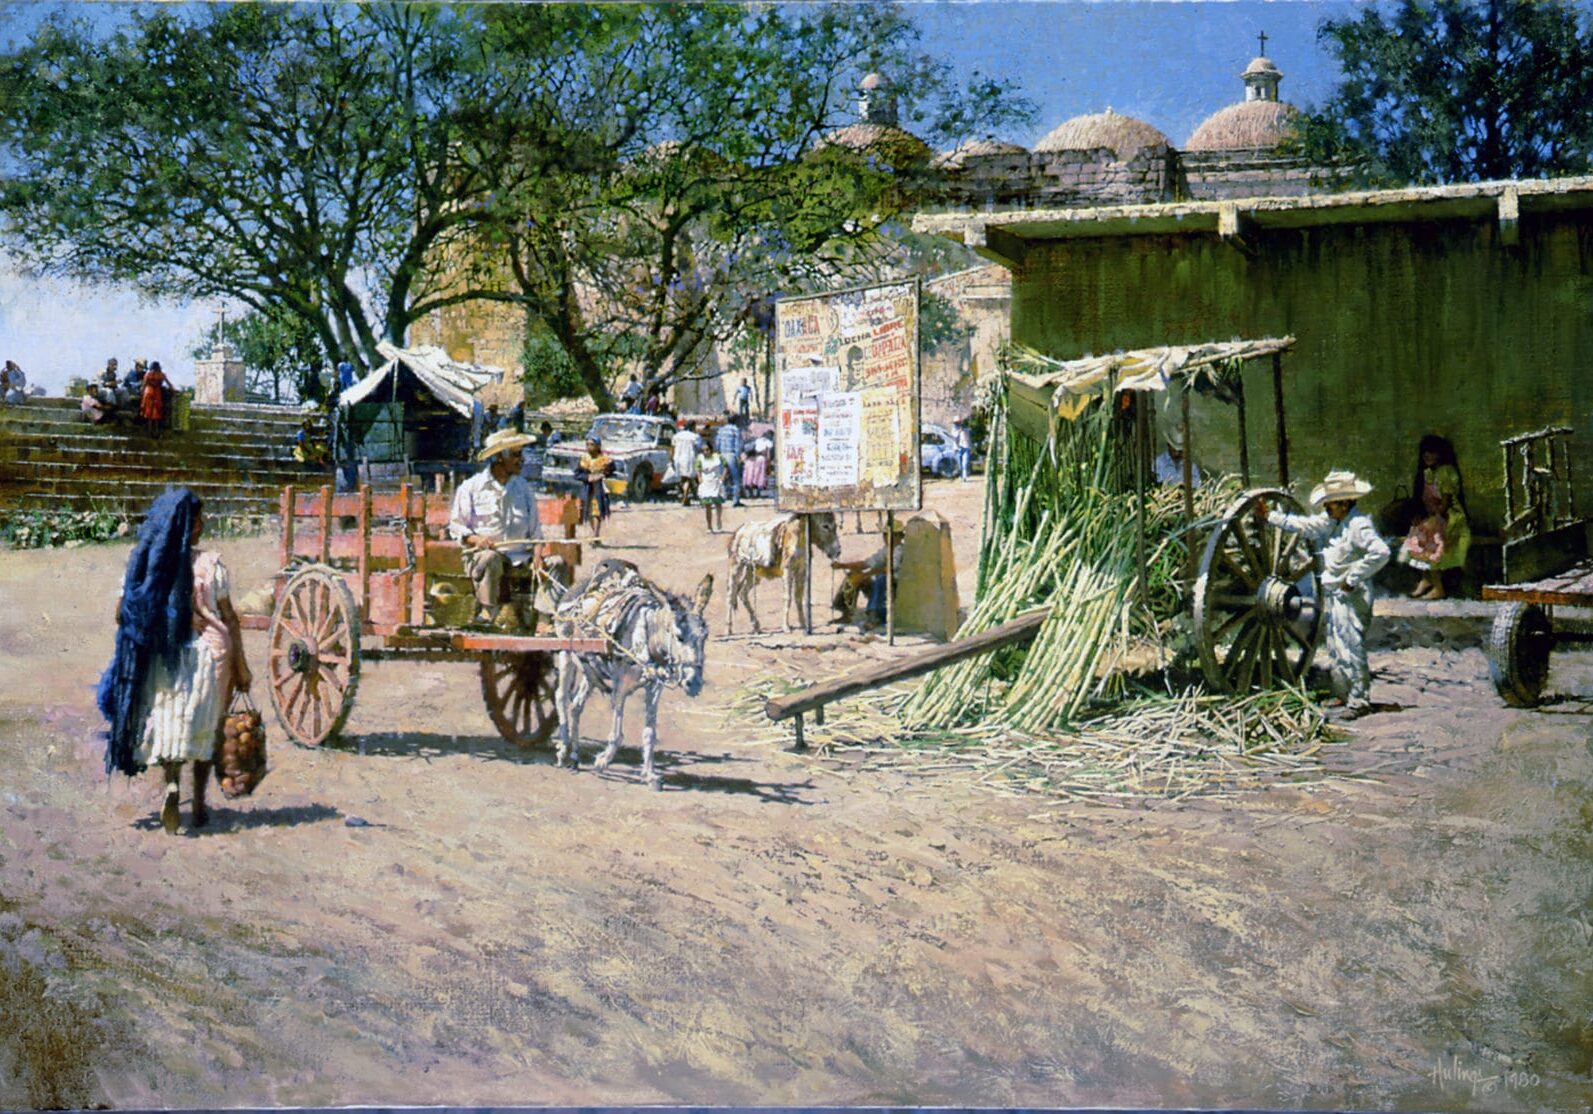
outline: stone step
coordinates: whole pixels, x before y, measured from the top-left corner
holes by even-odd
[[[112,425],[93,426],[78,412],[50,412],[44,415],[17,415],[9,412],[12,408],[0,408],[0,435],[19,434],[29,432],[52,433],[76,429],[135,436],[147,435],[144,426],[128,416]],[[207,435],[226,434],[273,440],[290,439],[300,428],[300,422],[255,421],[196,417],[191,414],[189,428],[181,431],[168,428],[162,431],[165,436]]]
[[[326,469],[296,462],[275,462],[252,464],[231,460],[213,462],[193,461],[175,461],[162,463],[37,461],[11,462],[0,460],[0,486],[74,482],[100,487],[134,479],[159,480],[163,482],[182,483],[195,480],[281,485],[291,483],[317,482],[329,473]]]
[[[24,462],[121,463],[165,466],[185,463],[224,463],[241,468],[261,466],[296,465],[289,446],[254,446],[224,439],[197,443],[173,441],[97,439],[68,437],[52,438],[0,438],[0,462]]]
[[[29,484],[8,483],[0,486],[0,506],[86,509],[97,506],[119,506],[141,514],[155,498],[169,487],[177,485],[165,480],[133,479],[102,487],[48,480]],[[182,484],[207,501],[213,498],[270,509],[277,508],[281,486],[208,480],[196,480]]]
[[[15,497],[0,497],[0,522],[10,515],[32,512],[108,512],[120,515],[136,522],[142,520],[155,496],[110,499],[85,495],[75,496],[30,493]],[[209,493],[202,496],[207,512],[213,515],[244,515],[275,518],[279,506],[274,499],[226,494]]]
[[[303,413],[290,410],[261,410],[239,407],[195,407],[190,410],[191,427],[196,430],[234,429],[273,435],[296,430],[301,424]],[[38,400],[22,405],[0,406],[0,428],[19,425],[55,426],[85,423],[77,400]]]
[[[178,455],[208,451],[250,456],[290,457],[293,445],[292,435],[264,436],[226,431],[202,432],[165,431],[158,439],[140,430],[116,429],[80,425],[62,427],[58,430],[32,429],[20,431],[0,430],[0,451],[10,448],[77,448],[116,452],[129,451],[166,453]]]

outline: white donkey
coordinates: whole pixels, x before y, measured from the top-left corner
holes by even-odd
[[[642,778],[654,789],[662,789],[662,778],[653,768],[659,703],[666,685],[677,685],[691,698],[701,691],[708,628],[704,616],[714,583],[711,573],[703,578],[691,603],[652,584],[629,562],[606,558],[587,581],[569,591],[559,603],[554,618],[554,634],[567,638],[603,637],[610,643],[606,653],[558,652],[556,702],[559,724],[556,764],[579,768],[580,716],[588,699],[596,689],[612,694],[613,724],[607,747],[594,763],[595,770],[607,769],[622,743],[624,704],[637,689],[643,689],[645,714],[642,742]]]
[[[744,606],[751,620],[753,633],[761,633],[753,598],[753,590],[760,579],[782,578],[784,583],[784,629],[788,634],[792,629],[790,614],[794,605],[805,632],[810,632],[805,604],[810,547],[816,546],[834,561],[839,558],[841,550],[837,521],[833,513],[825,512],[806,516],[809,524],[806,538],[802,515],[784,514],[768,520],[745,523],[735,531],[728,543],[730,571],[727,598],[727,634],[733,633],[734,617],[738,603]]]

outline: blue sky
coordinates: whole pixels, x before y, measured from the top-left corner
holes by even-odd
[[[1284,73],[1281,98],[1302,107],[1325,100],[1337,79],[1336,63],[1315,37],[1321,20],[1352,15],[1365,5],[1341,0],[1289,0],[1173,3],[1109,0],[1094,2],[973,0],[908,5],[923,32],[923,47],[957,65],[1014,80],[1039,107],[1037,121],[1025,132],[1000,136],[1028,146],[1070,116],[1107,109],[1147,120],[1180,146],[1205,116],[1242,98],[1241,71],[1258,50],[1257,32],[1267,33],[1267,53]],[[0,359],[15,358],[35,381],[58,393],[70,376],[98,371],[113,354],[126,368],[134,358],[159,359],[180,385],[193,382],[193,361],[187,354],[215,318],[220,305],[153,305],[128,290],[91,289],[25,278],[0,256]],[[23,39],[49,5],[0,5],[0,41]]]

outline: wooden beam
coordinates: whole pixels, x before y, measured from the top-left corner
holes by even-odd
[[[802,714],[839,699],[893,682],[922,674],[982,653],[1032,640],[1051,611],[1049,606],[1030,610],[1003,624],[966,639],[928,648],[906,659],[866,668],[844,677],[810,687],[800,692],[766,701],[765,710],[771,720],[777,721]]]

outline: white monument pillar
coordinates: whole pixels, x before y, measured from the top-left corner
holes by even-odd
[[[195,368],[196,381],[195,400],[196,404],[239,403],[245,401],[245,364],[224,341],[216,345],[207,359],[196,361]]]

